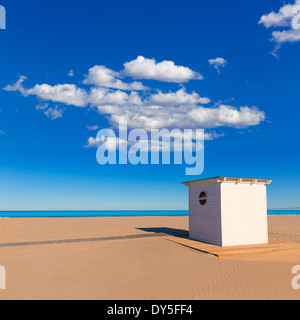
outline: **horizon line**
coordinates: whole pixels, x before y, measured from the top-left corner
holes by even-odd
[[[0,212],[101,212],[106,211],[115,212],[120,211],[124,212],[129,211],[189,211],[189,209],[105,209],[85,210],[84,209],[78,210],[74,210],[70,209],[64,210],[56,209],[58,210],[0,210]],[[268,208],[266,209],[270,211],[285,210],[300,210],[300,207],[291,207],[289,208]]]

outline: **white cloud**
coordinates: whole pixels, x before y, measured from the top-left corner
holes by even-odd
[[[176,107],[174,106],[166,107],[151,105],[153,106],[110,106],[98,107],[98,113],[108,115],[110,122],[113,127],[118,127],[119,123],[127,122],[129,128],[143,128],[147,130],[165,128],[177,128],[181,129],[188,128],[200,128],[204,129],[211,128],[223,127],[225,126],[239,128],[257,125],[266,119],[264,112],[260,111],[256,108],[242,107],[238,109],[224,104],[214,108],[207,108],[195,105],[193,106],[182,106]]]
[[[40,104],[36,106],[36,110],[42,110],[42,111],[47,109],[49,106],[46,102],[45,104]]]
[[[141,98],[137,92],[133,91],[129,94],[123,91],[119,90],[113,91],[106,88],[92,88],[89,94],[89,99],[88,97],[89,103],[93,106],[97,106],[110,104],[114,105],[135,104],[133,105],[141,104],[142,102]]]
[[[297,30],[293,28],[292,23],[293,19],[298,15],[300,10],[292,10],[296,5],[300,5],[300,0],[296,0],[295,2],[288,4],[284,5],[276,12],[273,11],[261,17],[259,23],[263,25],[267,28],[281,28],[281,30],[273,31],[271,35],[271,40],[277,44],[276,49],[272,52],[276,57],[276,52],[280,47],[281,43],[292,42],[296,42],[300,41],[300,29]]]
[[[238,109],[231,106],[225,105],[221,105],[217,108],[197,108],[189,112],[189,116],[200,126],[204,128],[211,128],[225,126],[239,128],[258,125],[261,122],[265,120],[265,114],[261,111],[254,107],[253,108],[245,107],[241,107]]]
[[[211,102],[212,101],[208,98],[203,98],[199,96],[196,92],[192,92],[191,94],[186,93],[185,89],[181,89],[175,92],[163,93],[160,91],[156,94],[152,94],[146,102],[148,104],[166,106],[178,105],[187,104],[207,104]]]
[[[99,147],[101,143],[100,139],[92,137],[89,137],[87,143],[84,147],[88,148],[91,147]]]
[[[272,34],[273,40],[278,43],[280,44],[286,42],[291,42],[289,43],[300,41],[300,31],[291,29],[292,30],[274,31]]]
[[[92,131],[100,129],[99,128],[99,126],[97,125],[93,125],[95,126],[86,126],[87,130]]]
[[[64,85],[59,84],[54,86],[51,86],[47,84],[43,84],[41,85],[36,85],[32,88],[26,90],[24,95],[36,95],[40,99],[46,101],[60,102],[69,105],[73,105],[79,107],[85,107],[88,102],[88,95],[85,90],[79,88],[75,85],[71,84],[62,84]]]
[[[63,116],[63,110],[59,110],[56,108],[50,108],[45,111],[44,112],[46,116],[52,120],[59,119],[57,118],[62,118]]]
[[[184,140],[185,147],[194,148],[192,147],[199,143],[203,146],[203,140],[211,140],[218,137],[223,136],[222,134],[219,135],[214,132],[210,133],[193,132],[188,132],[178,131],[174,130],[169,132],[162,131],[159,133],[160,137],[158,145],[152,143],[151,137],[152,133],[145,133],[145,136],[140,136],[140,141],[130,141],[124,140],[120,138],[116,135],[115,137],[107,137],[99,139],[98,134],[96,138],[92,137],[88,137],[87,144],[83,147],[90,148],[97,148],[105,142],[107,149],[114,151],[122,145],[130,152],[136,152],[136,149],[127,148],[134,146],[137,142],[139,145],[139,150],[148,152],[149,150],[156,151],[173,151],[181,151],[182,153],[183,148],[182,144]],[[171,145],[163,143],[163,139],[169,139]],[[174,140],[171,140],[171,136]]]
[[[198,80],[203,79],[203,76],[187,67],[182,66],[178,66],[172,61],[167,61],[167,60],[157,63],[155,59],[147,59],[142,56],[138,56],[136,59],[125,63],[124,66],[123,75],[131,77],[135,79],[146,79],[162,81],[166,82],[185,83],[191,80]]]
[[[28,89],[24,88],[22,84],[26,78],[25,76],[21,76],[17,82],[13,85],[9,85],[4,88],[4,90],[9,91],[20,91],[23,96],[35,95],[41,100],[46,101],[50,101],[64,103],[68,105],[73,105],[79,107],[83,107],[87,106],[88,102],[88,96],[87,92],[83,89],[79,88],[73,84],[60,84],[53,86],[47,85],[49,84],[36,85],[32,88]]]
[[[59,109],[58,106],[56,106],[53,108],[49,107],[48,104],[41,104],[36,106],[36,110],[41,110],[49,119],[53,120],[64,117],[63,116],[63,109]]]
[[[222,137],[226,136],[224,135],[226,134],[222,133],[219,134],[213,131],[214,132],[205,133],[205,140],[211,140],[216,139]]]
[[[15,84],[12,85],[8,85],[2,89],[6,90],[4,91],[19,91],[24,95],[26,90],[24,89],[22,83],[23,85],[23,83],[27,78],[28,77],[22,75],[18,77],[20,78],[19,79]]]
[[[125,104],[142,104],[142,100],[137,92],[133,91],[129,93],[119,90],[111,90],[107,88],[103,88],[95,87],[91,88],[90,92],[87,92],[83,89],[79,88],[75,85],[71,84],[60,84],[53,86],[47,85],[49,84],[36,85],[32,88],[28,89],[24,88],[22,84],[26,78],[22,76],[15,85],[7,85],[4,89],[8,91],[19,91],[24,95],[22,96],[36,95],[38,99],[45,101],[49,101],[63,103],[80,107],[85,107],[89,104],[96,106],[110,104],[122,105]]]
[[[141,82],[126,83],[120,80],[120,73],[114,71],[105,67],[106,66],[93,66],[95,67],[89,69],[89,73],[88,74],[85,78],[83,82],[85,84],[89,84],[98,86],[131,91],[132,90],[146,90],[150,88],[144,86]]]
[[[266,28],[275,27],[291,26],[290,25],[292,18],[296,15],[292,12],[293,6],[297,3],[293,4],[291,4],[285,5],[279,9],[280,10],[276,13],[272,11],[268,14],[264,15],[260,18],[259,24],[263,24]]]
[[[90,137],[88,138],[87,143],[84,147],[89,148],[93,147],[97,148],[98,147],[105,141],[106,145],[107,149],[112,151],[116,150],[118,146],[122,144],[122,143],[129,144],[131,144],[124,140],[123,140],[118,137],[106,137],[104,141],[104,139],[102,136],[101,140],[98,136],[96,138],[92,137]]]
[[[212,59],[208,60],[208,61],[210,65],[211,66],[212,66],[216,69],[219,74],[220,72],[220,68],[223,68],[228,62],[223,58],[217,57],[216,59]]]

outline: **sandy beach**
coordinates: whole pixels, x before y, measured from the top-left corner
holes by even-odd
[[[171,242],[159,236],[82,242],[28,245],[25,242],[141,235],[159,232],[171,232],[175,230],[188,230],[188,217],[146,217],[96,218],[4,218],[0,219],[0,244],[24,242],[21,246],[0,247],[0,264],[6,268],[7,278],[7,290],[0,290],[0,299],[300,299],[300,290],[294,290],[291,285],[293,276],[291,270],[294,265],[300,265],[300,250],[253,254],[219,258]],[[300,243],[300,216],[269,216],[269,237],[274,240]]]

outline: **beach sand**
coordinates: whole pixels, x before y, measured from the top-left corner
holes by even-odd
[[[295,299],[300,300],[300,290],[294,290],[291,285],[293,276],[291,270],[294,265],[300,265],[300,250],[245,255],[220,258],[185,247],[157,236],[145,238],[111,240],[107,241],[29,245],[9,247],[0,247],[0,264],[6,268],[7,278],[7,290],[0,290],[0,299]],[[188,217],[94,217],[90,218],[28,218],[0,219],[0,244],[7,243],[87,238],[147,234],[154,232],[168,232],[174,229],[188,230]],[[268,216],[270,239],[300,243],[300,216]]]

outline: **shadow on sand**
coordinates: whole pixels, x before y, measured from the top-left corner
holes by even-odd
[[[152,233],[163,233],[167,235],[170,235],[180,237],[187,237],[189,236],[189,232],[187,230],[177,229],[165,227],[153,227],[151,228],[138,228],[136,229]]]

